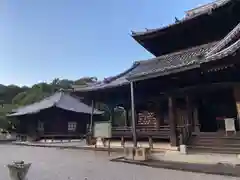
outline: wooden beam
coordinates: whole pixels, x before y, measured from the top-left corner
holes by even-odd
[[[169,117],[170,133],[170,140],[171,146],[177,146],[178,144],[177,132],[176,121],[177,117],[176,119],[176,99],[174,99],[174,98],[170,96],[168,99],[168,105]]]

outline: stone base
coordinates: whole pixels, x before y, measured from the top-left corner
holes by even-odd
[[[134,155],[135,151],[134,153],[134,148],[128,147],[129,148],[124,148],[124,158],[130,160],[134,160]]]
[[[28,142],[33,142],[37,140],[37,136],[35,135],[30,135],[32,136],[27,136],[26,139]]]
[[[87,135],[86,140],[87,145],[95,145],[96,143],[96,138],[93,138],[92,136],[88,136]]]
[[[185,145],[180,145],[179,149],[181,154],[187,154],[187,146]]]
[[[129,160],[144,161],[149,159],[150,155],[150,148],[141,148],[137,147],[139,148],[124,148],[124,158]]]
[[[172,146],[168,149],[166,150],[175,151],[179,151],[179,147],[177,146]]]
[[[240,159],[240,154],[237,154],[237,158]]]

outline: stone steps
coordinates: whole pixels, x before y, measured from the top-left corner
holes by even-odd
[[[231,154],[240,154],[240,137],[236,134],[232,134],[228,136],[225,135],[225,133],[221,133],[217,132],[219,133],[201,133],[197,135],[195,135],[191,137],[189,142],[188,149],[193,151],[208,152],[224,153]]]

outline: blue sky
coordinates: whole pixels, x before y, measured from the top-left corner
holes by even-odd
[[[179,18],[183,17],[184,11],[205,3],[212,1],[210,0],[0,0],[0,84],[8,84],[31,85],[40,81],[50,81],[54,78],[58,78],[77,79],[84,76],[95,76],[100,79],[120,73],[131,66],[134,61],[151,58],[153,56],[145,50],[131,38],[130,34],[131,30],[137,31],[141,31],[147,28],[154,28],[163,26],[173,22],[175,16]]]

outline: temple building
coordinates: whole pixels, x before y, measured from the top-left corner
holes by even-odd
[[[79,139],[86,135],[88,126],[96,120],[99,121],[103,112],[93,108],[81,102],[78,98],[74,97],[68,93],[60,91],[38,102],[14,110],[14,113],[9,114],[8,117],[16,117],[19,121],[17,128],[17,132],[20,136],[24,137],[24,141],[28,136],[31,140],[50,139]]]
[[[236,152],[240,150],[240,132],[240,121],[239,117],[240,107],[240,38],[240,1],[234,0],[219,0],[188,11],[187,10],[185,17],[165,27],[154,29],[149,29],[143,32],[132,32],[132,37],[142,46],[156,57],[152,59],[137,61],[127,70],[120,74],[105,80],[101,83],[87,87],[74,87],[75,93],[82,96],[86,99],[96,102],[104,102],[112,109],[117,106],[124,107],[128,115],[125,125],[112,128],[112,137],[127,138],[133,138],[135,145],[137,140],[145,138],[152,142],[164,140],[169,142],[172,146],[177,147],[182,144],[186,145],[190,150],[202,150],[222,152]],[[230,123],[225,123],[227,118]]]

